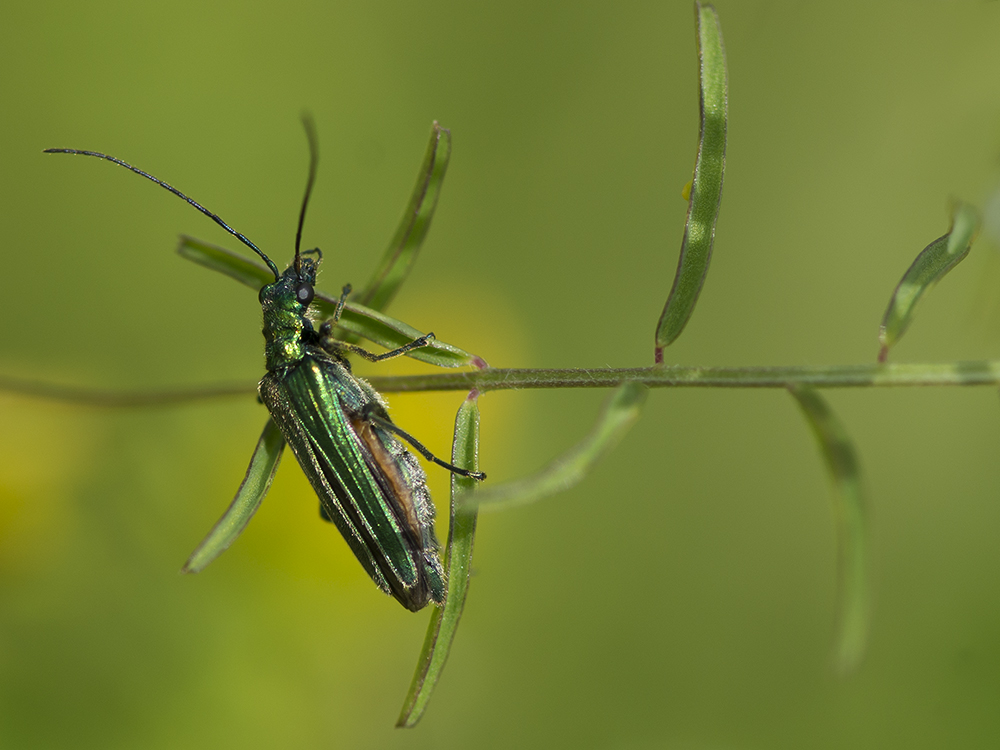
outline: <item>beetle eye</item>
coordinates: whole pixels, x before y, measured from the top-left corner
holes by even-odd
[[[296,288],[295,292],[296,300],[301,304],[306,307],[310,304],[314,297],[314,290],[312,285],[307,283],[300,283]]]

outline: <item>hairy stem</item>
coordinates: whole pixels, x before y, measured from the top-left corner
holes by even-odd
[[[637,368],[565,369],[504,369],[494,368],[471,372],[434,373],[423,375],[368,378],[372,385],[381,392],[437,391],[477,389],[481,391],[532,388],[600,388],[615,387],[626,382],[636,382],[652,387],[781,388],[797,385],[818,388],[863,387],[1000,385],[1000,361],[981,361],[938,364],[870,364],[825,366],[735,367],[660,366]]]
[[[561,369],[514,369],[490,368],[482,370],[405,376],[379,376],[367,378],[373,387],[384,393],[432,391],[567,388],[612,388],[630,381],[654,388],[681,387],[747,388],[785,388],[799,386],[818,388],[853,388],[909,386],[965,386],[1000,385],[1000,360],[935,364],[872,364],[817,366],[754,367],[706,367],[667,365],[637,368]],[[0,376],[0,390],[46,399],[102,407],[168,406],[186,402],[229,396],[256,395],[256,383],[207,385],[198,387],[127,391],[94,389]]]

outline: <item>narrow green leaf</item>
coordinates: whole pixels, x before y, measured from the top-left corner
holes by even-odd
[[[890,348],[900,339],[912,321],[915,307],[921,296],[966,257],[978,231],[980,222],[978,213],[971,205],[958,201],[953,210],[951,227],[947,234],[935,240],[922,250],[906,272],[894,291],[880,326],[879,339],[881,346],[878,358],[880,362],[885,362]]]
[[[690,318],[708,271],[721,199],[725,164],[727,117],[727,74],[722,35],[717,14],[711,5],[696,3],[696,18],[700,79],[700,133],[685,229],[677,269],[672,288],[657,326],[655,360],[658,364],[663,361],[663,349],[678,337]]]
[[[837,528],[838,550],[838,622],[833,662],[840,673],[850,672],[859,664],[865,649],[869,621],[868,524],[866,504],[861,483],[859,466],[854,447],[843,426],[817,391],[806,387],[789,387],[790,392],[797,400],[819,444],[834,488],[833,507]]]
[[[348,301],[336,328],[342,332],[337,338],[346,338],[344,332],[353,334],[374,342],[388,349],[394,349],[409,343],[422,336],[423,332],[403,322],[376,311]],[[482,358],[436,339],[427,346],[412,351],[405,355],[420,361],[441,367],[450,368],[472,366],[481,369],[487,366]],[[313,304],[319,319],[332,316],[337,304],[337,299],[317,292]]]
[[[451,149],[451,133],[434,121],[430,139],[413,192],[396,231],[377,269],[365,290],[354,297],[356,302],[376,310],[385,310],[410,271],[431,224],[450,157]]]
[[[637,420],[649,389],[638,383],[630,382],[620,385],[606,402],[592,430],[582,441],[535,474],[522,479],[478,490],[462,500],[464,506],[477,506],[482,510],[495,510],[527,504],[569,489],[579,483],[600,459],[614,448]]]
[[[253,261],[225,248],[208,243],[182,234],[177,251],[181,256],[211,270],[220,272],[257,291],[265,285],[274,281],[274,276],[270,270],[259,262]]]
[[[468,590],[477,514],[476,508],[461,508],[458,498],[474,490],[477,481],[453,474],[451,481],[451,512],[445,565],[448,578],[448,588],[445,603],[433,611],[415,674],[396,725],[411,728],[419,722],[447,659],[463,609]],[[476,400],[478,393],[473,391],[457,413],[452,455],[452,463],[461,468],[478,470],[479,411]]]
[[[230,506],[191,556],[183,568],[183,573],[198,573],[228,548],[243,531],[260,505],[270,486],[277,468],[285,443],[283,436],[273,421],[269,419],[258,442],[245,476]]]
[[[273,275],[265,266],[226,249],[183,235],[178,250],[181,256],[207,268],[223,273],[257,291],[264,285],[273,281]],[[359,336],[389,349],[398,348],[422,336],[423,332],[374,310],[348,301],[337,327],[340,331]],[[481,358],[438,340],[434,340],[427,346],[406,354],[418,360],[441,367],[456,367],[471,366],[482,368],[487,365]],[[313,304],[320,318],[332,316],[339,298],[317,292]]]

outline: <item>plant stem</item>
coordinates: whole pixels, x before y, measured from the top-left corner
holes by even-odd
[[[49,383],[30,379],[0,376],[0,390],[42,399],[72,403],[102,408],[167,407],[190,402],[237,396],[245,397],[256,394],[256,383],[234,384],[216,384],[205,386],[179,387],[164,389],[118,390],[91,388]]]
[[[476,371],[446,372],[406,376],[379,376],[366,378],[372,386],[382,393],[470,390],[489,391],[513,389],[574,388],[612,388],[628,381],[655,388],[682,387],[738,388],[786,388],[790,386],[807,386],[815,388],[851,388],[917,386],[965,386],[1000,385],[1000,360],[935,364],[879,364],[767,367],[707,367],[666,365],[638,368],[561,369],[512,369],[490,368]],[[256,395],[256,383],[214,385],[156,390],[107,390],[54,384],[0,375],[0,390],[40,398],[99,407],[125,407],[171,406],[181,403],[230,396]]]
[[[793,385],[821,388],[866,387],[1000,385],[1000,360],[937,364],[872,364],[817,366],[756,367],[707,367],[664,365],[641,368],[561,369],[485,369],[480,371],[369,378],[370,383],[381,392],[442,391],[477,389],[481,391],[534,388],[607,388],[634,381],[652,387],[781,388]]]

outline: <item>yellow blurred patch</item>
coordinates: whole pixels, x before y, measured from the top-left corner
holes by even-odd
[[[53,561],[73,523],[73,506],[69,499],[74,485],[78,482],[96,443],[88,419],[77,409],[13,395],[0,395],[0,413],[9,428],[0,433],[0,521],[0,573],[18,573]]]

